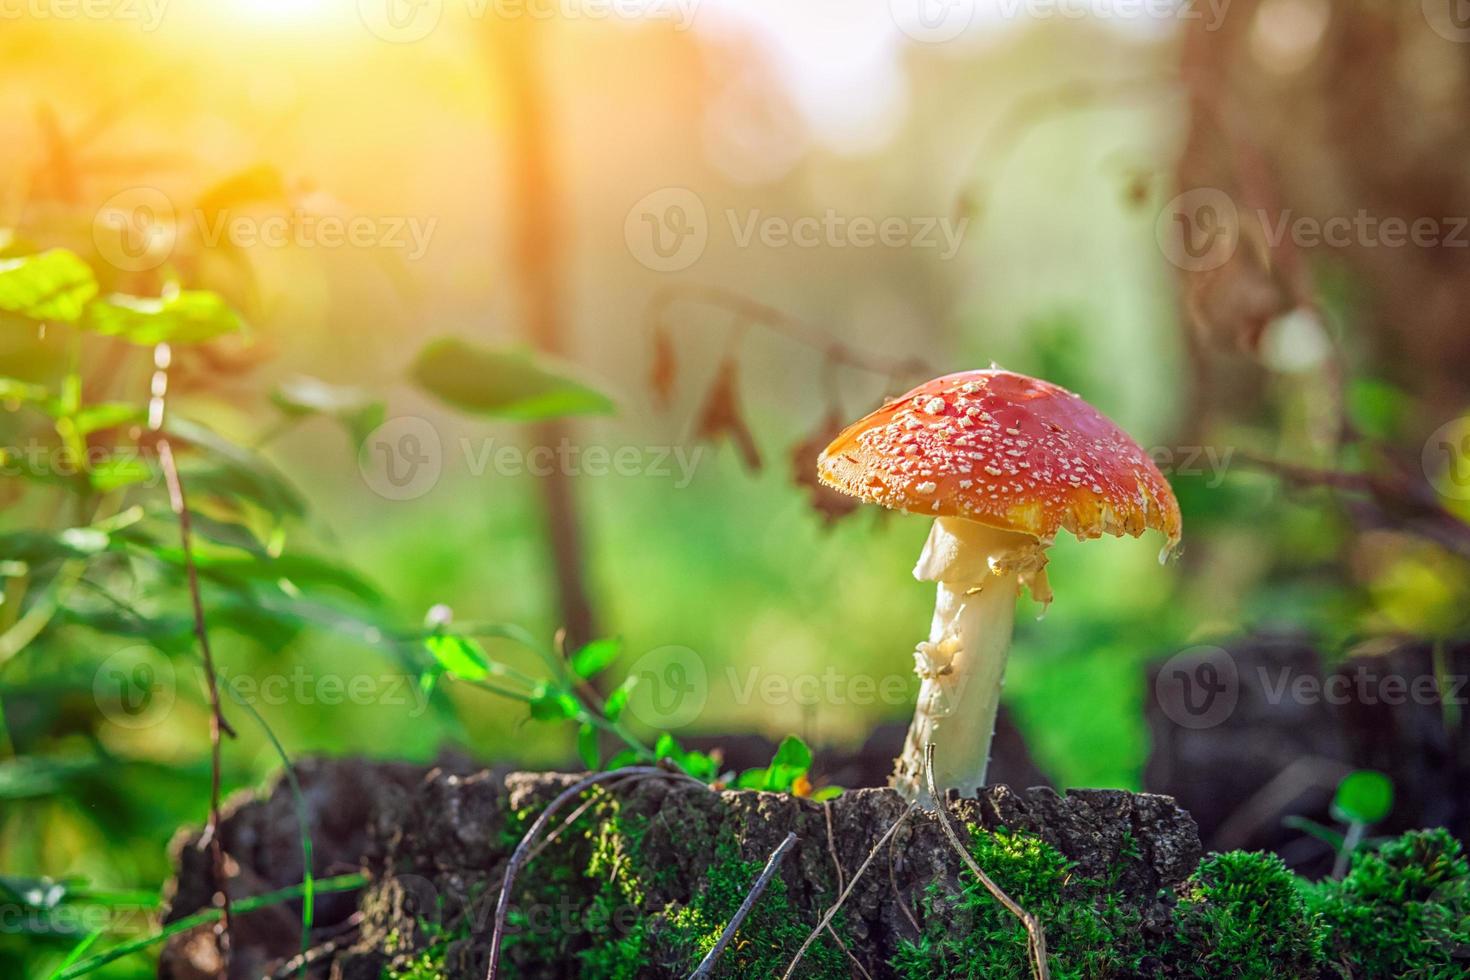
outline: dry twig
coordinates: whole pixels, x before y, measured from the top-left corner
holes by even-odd
[[[502,879],[494,918],[486,980],[496,980],[499,974],[498,959],[515,879],[518,871],[540,850],[536,842],[554,815],[561,807],[587,789],[606,781],[634,776],[677,779],[689,781],[708,789],[705,784],[684,774],[655,766],[631,766],[590,775],[578,781],[559,794],[541,813],[518,844],[508,863]]]
[[[218,681],[211,649],[193,549],[192,525],[185,492],[169,439],[161,434],[164,400],[167,389],[167,369],[172,358],[167,344],[160,344],[155,351],[155,370],[150,408],[151,428],[157,432],[156,449],[165,480],[172,510],[178,519],[181,548],[192,609],[194,628],[199,643],[205,672],[210,709],[211,785],[208,822],[200,843],[209,847],[214,882],[221,914],[215,933],[221,957],[221,976],[229,972],[231,913],[226,858],[220,838],[221,817],[220,813],[222,756],[221,739],[223,733],[235,738],[235,732],[223,715]]]
[[[934,743],[926,745],[925,766],[927,787],[934,801],[940,824],[951,844],[977,879],[995,899],[1022,923],[1028,935],[1028,951],[1032,960],[1034,980],[1049,980],[1045,934],[1040,921],[1016,902],[987,875],[964,846],[950,822],[946,799],[938,793],[934,775]]]
[[[765,867],[756,880],[739,908],[729,921],[718,940],[690,976],[689,980],[699,980],[710,977],[720,957],[774,876],[781,862],[798,841],[795,832],[790,832],[771,855]]]
[[[828,850],[837,876],[837,885],[839,894],[845,886],[845,873],[836,850],[831,805],[831,801],[823,801],[823,807],[827,833]],[[871,980],[871,975],[842,940],[834,928],[829,925],[828,930],[829,935],[851,962],[856,970],[867,980]]]
[[[668,287],[654,296],[649,308],[649,318],[656,327],[666,323],[669,309],[681,301],[711,306],[729,311],[736,316],[736,333],[742,332],[744,324],[755,323],[820,353],[829,364],[837,364],[895,380],[905,376],[929,376],[935,373],[933,368],[919,358],[887,359],[867,353],[840,342],[824,331],[784,311],[735,291],[718,286],[686,283]]]
[[[837,901],[824,915],[816,927],[807,937],[782,976],[782,980],[789,980],[807,950],[819,934],[828,928],[832,919],[847,899],[878,853],[918,807],[918,803],[909,803],[902,815],[891,825],[870,852],[840,895]]]

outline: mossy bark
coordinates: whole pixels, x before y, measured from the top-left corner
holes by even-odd
[[[589,793],[590,809],[529,865],[516,887],[506,959],[520,976],[563,976],[597,966],[604,975],[617,975],[631,961],[638,961],[637,976],[686,976],[729,912],[723,902],[744,890],[787,832],[797,832],[799,843],[780,868],[779,885],[762,902],[784,911],[768,930],[750,929],[728,956],[732,968],[782,965],[905,806],[890,789],[856,790],[824,805],[780,794],[709,789],[652,778]],[[377,980],[391,963],[404,970],[427,949],[449,976],[483,976],[494,903],[509,855],[535,814],[577,777],[561,774],[483,772],[467,776],[437,769],[405,792],[397,783],[379,810],[366,817],[373,839],[365,854],[374,882],[361,897],[362,918],[356,943],[332,957],[331,976]],[[1114,877],[1120,899],[1144,909],[1157,903],[1159,892],[1183,881],[1201,857],[1193,820],[1165,797],[1116,791],[1079,791],[1063,796],[1045,788],[1018,792],[1001,785],[953,806],[955,815],[968,825],[1032,832],[1073,863],[1079,874]],[[931,815],[917,810],[853,891],[841,914],[843,945],[873,976],[892,975],[885,965],[904,940],[918,939],[931,885],[958,893],[962,864]],[[809,952],[802,977],[824,965],[843,964],[835,975],[849,976],[850,962],[828,935]],[[289,799],[282,787],[271,806],[283,837],[291,837]],[[185,884],[178,892],[196,902],[206,889]],[[186,875],[201,877],[207,869],[186,861]],[[231,826],[249,820],[245,807],[233,812]]]
[[[1048,927],[1054,980],[1118,977],[1372,977],[1387,962],[1400,974],[1448,979],[1470,968],[1470,877],[1457,842],[1441,831],[1415,835],[1357,858],[1346,882],[1308,885],[1272,855],[1232,851],[1203,860],[1195,821],[1167,797],[1114,791],[1015,790],[997,785],[952,806],[982,867]],[[719,977],[779,977],[807,935],[906,806],[891,789],[855,790],[824,805],[782,794],[712,790],[685,780],[630,778],[588,791],[551,821],[559,830],[517,877],[501,961],[505,977],[685,978],[718,937],[769,856],[789,831],[800,838],[720,962]],[[565,774],[408,770],[347,760],[307,764],[301,773],[315,838],[318,875],[365,866],[372,883],[358,895],[319,904],[309,975],[334,980],[435,980],[484,977],[496,899],[512,851],[547,804],[578,778]],[[916,809],[875,860],[795,975],[801,977],[1023,977],[1028,975],[1024,931],[973,881],[930,813]],[[221,838],[242,869],[231,890],[242,896],[299,879],[294,810],[283,786],[268,799],[233,806]],[[295,975],[288,961],[300,944],[292,909],[275,908],[238,917],[234,976]],[[210,895],[209,869],[190,840],[180,840],[181,873],[171,918],[193,911]],[[187,933],[170,942],[160,975],[175,980],[207,975],[207,942]]]

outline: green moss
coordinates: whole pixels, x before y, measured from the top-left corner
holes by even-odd
[[[1121,904],[1115,895],[1116,873],[1103,882],[1082,878],[1061,855],[1034,836],[972,830],[972,854],[993,879],[1046,926],[1052,976],[1058,980],[1154,975],[1212,980],[1221,977],[1267,980],[1340,976],[1349,980],[1448,980],[1466,975],[1465,958],[1470,955],[1470,874],[1459,843],[1442,830],[1406,834],[1378,849],[1359,852],[1345,881],[1310,885],[1291,873],[1276,855],[1236,852],[1208,856],[1174,895],[1164,893],[1146,921],[1142,910]],[[930,886],[923,937],[902,947],[890,964],[907,980],[960,976],[1023,977],[1029,975],[1025,930],[966,874],[958,896]]]
[[[1443,830],[1410,832],[1376,850],[1362,850],[1354,856],[1349,872],[1342,882],[1324,882],[1306,889],[1308,902],[1318,911],[1328,929],[1327,968],[1337,976],[1355,978],[1383,977],[1446,980],[1466,975],[1465,957],[1470,954],[1470,873],[1460,843]]]
[[[1137,842],[1124,841],[1119,865],[1099,879],[1086,878],[1063,855],[1033,835],[970,828],[972,854],[1004,890],[1041,919],[1048,933],[1050,974],[1057,980],[1160,976],[1205,980],[1218,977],[1449,980],[1463,975],[1470,950],[1470,870],[1458,842],[1442,831],[1413,833],[1356,855],[1345,880],[1311,885],[1294,876],[1275,855],[1235,852],[1208,856],[1185,883],[1149,902],[1123,898],[1118,883],[1126,861],[1138,858]],[[614,797],[594,789],[587,809],[521,872],[501,959],[508,976],[575,974],[593,980],[635,980],[651,976],[687,976],[720,935],[762,869],[763,860],[744,860],[732,829],[690,828],[689,847],[714,851],[654,865],[643,856],[648,818],[625,812]],[[1025,930],[966,872],[958,883],[935,883],[926,891],[922,936],[904,943],[888,964],[902,978],[1025,977],[1030,973]],[[797,908],[777,875],[720,961],[719,976],[779,976],[815,924],[812,913]],[[383,980],[445,980],[458,943],[473,934],[476,902],[473,896],[429,921],[402,924],[383,948],[394,958]],[[822,979],[850,976],[850,963],[830,937],[822,936],[806,953],[799,975]],[[536,814],[514,814],[505,833],[508,851]]]
[[[1255,980],[1316,976],[1322,953],[1323,931],[1318,916],[1308,909],[1297,880],[1277,855],[1238,851],[1208,856],[1180,889],[1174,919],[1175,934],[1160,945],[1161,957],[1176,961],[1179,975],[1204,979],[1226,976]]]
[[[552,971],[555,964],[577,964],[577,975],[592,980],[636,980],[654,973],[686,976],[716,941],[763,867],[763,862],[741,860],[733,835],[716,843],[713,858],[687,902],[651,908],[653,894],[670,894],[679,870],[667,862],[654,866],[642,856],[648,818],[625,812],[614,797],[593,789],[587,798],[595,801],[522,871],[508,920],[502,960],[511,975],[529,970]],[[721,959],[719,975],[730,977],[779,975],[816,923],[793,908],[780,877],[772,882]],[[801,976],[820,978],[849,976],[845,957],[829,940],[819,940],[806,952]],[[443,967],[441,959],[400,957],[391,980],[427,980]],[[513,813],[502,836],[507,851],[512,850],[535,818],[536,810]]]
[[[392,930],[383,940],[383,951],[392,957],[381,972],[382,980],[448,980],[446,955],[451,943],[469,937],[472,925],[468,914],[459,915],[453,922],[446,923],[443,896],[436,898],[436,914],[432,920],[421,916],[415,922],[419,948],[415,949],[398,929]]]
[[[704,887],[684,906],[668,908],[651,930],[646,950],[661,961],[674,960],[687,963],[686,973],[713,947],[763,869],[765,862],[741,860],[734,840],[726,839],[717,844],[714,860],[707,873]],[[778,875],[773,878],[720,959],[717,975],[727,977],[780,977],[816,924],[790,904],[784,880]],[[845,955],[824,935],[807,948],[798,973],[804,978],[845,978],[851,975]],[[841,913],[832,922],[841,935]]]
[[[444,950],[440,948],[430,948],[404,961],[395,963],[384,968],[381,980],[449,980],[444,961]]]
[[[1139,971],[1145,951],[1140,937],[1141,914],[1118,901],[1113,882],[1081,878],[1066,858],[1036,836],[999,830],[993,833],[970,828],[972,855],[996,884],[1044,923],[1049,947],[1049,966],[1055,980],[1107,977]],[[905,942],[891,964],[904,978],[993,977],[1024,977],[1030,974],[1026,931],[1019,921],[999,905],[967,871],[962,877],[962,890],[958,896],[947,895],[938,885],[930,886],[926,901],[925,932],[917,942]]]

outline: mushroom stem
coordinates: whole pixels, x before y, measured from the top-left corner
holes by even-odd
[[[953,787],[970,796],[984,785],[1020,584],[1027,583],[1038,600],[1048,601],[1044,575],[1044,546],[1033,536],[998,529],[960,518],[937,518],[914,572],[916,579],[937,582],[937,599],[929,639],[918,645],[914,655],[921,686],[915,715],[891,782],[906,800],[930,803],[925,786],[925,748],[935,745],[935,778],[942,791]]]

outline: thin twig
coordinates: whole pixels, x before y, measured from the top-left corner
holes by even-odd
[[[547,834],[544,839],[535,846],[527,856],[527,861],[532,860],[550,846],[585,813],[598,802],[597,797],[589,797],[569,813],[554,830]],[[609,792],[623,785],[624,780],[618,780],[605,787]],[[628,776],[628,782],[638,781],[646,776]]]
[[[170,345],[161,342],[154,347],[154,370],[150,386],[151,394],[148,411],[148,428],[156,437],[156,449],[165,480],[171,508],[178,521],[181,547],[196,634],[205,672],[210,710],[211,782],[208,824],[199,844],[209,846],[214,882],[218,890],[220,920],[214,930],[220,955],[220,977],[229,975],[231,908],[226,860],[222,842],[220,809],[222,762],[221,735],[237,736],[224,716],[193,550],[192,523],[182,480],[168,439],[163,430],[172,354]],[[309,879],[306,886],[309,902],[312,884]]]
[[[1356,513],[1359,524],[1366,517],[1374,519],[1378,525],[1399,528],[1424,538],[1451,552],[1470,559],[1470,525],[1446,508],[1423,482],[1393,468],[1388,473],[1361,473],[1304,466],[1240,451],[1236,456],[1242,463],[1273,473],[1289,483],[1311,487],[1321,487],[1366,498],[1365,502],[1375,513]]]
[[[845,886],[845,873],[836,850],[831,801],[823,801],[823,808],[826,826],[828,850],[837,875],[837,886],[839,894]],[[870,974],[839,936],[834,927],[829,925],[828,932],[831,938],[852,963],[854,967],[862,976],[871,980]]]
[[[1028,951],[1032,960],[1034,980],[1049,980],[1045,933],[1040,921],[1016,902],[986,874],[960,840],[949,819],[947,799],[939,794],[934,775],[934,745],[931,741],[925,748],[925,767],[927,787],[934,801],[941,826],[950,842],[977,879],[995,899],[1022,923],[1028,935]]]
[[[346,919],[331,928],[331,934],[321,938],[320,942],[307,948],[284,962],[269,976],[269,980],[285,980],[293,973],[299,972],[340,950],[360,927],[364,916],[360,910],[353,913]]]
[[[681,300],[722,308],[738,315],[737,324],[753,322],[822,354],[828,363],[840,364],[894,380],[904,376],[931,376],[935,370],[920,358],[889,359],[867,353],[842,343],[823,330],[777,308],[730,289],[713,285],[684,283],[667,287],[653,297],[649,307],[650,319],[654,325],[665,324],[668,309]]]
[[[536,852],[536,842],[553,816],[561,807],[587,789],[606,781],[631,776],[661,777],[686,780],[708,788],[702,783],[684,774],[655,766],[631,766],[590,775],[578,781],[559,794],[536,819],[518,844],[509,861],[501,882],[492,931],[486,980],[496,980],[499,974],[498,961],[515,878],[520,869]]]
[[[875,845],[839,896],[837,901],[824,915],[816,927],[807,937],[782,975],[782,980],[789,980],[809,947],[822,932],[828,928],[832,919],[847,899],[879,851],[887,844],[889,840],[907,820],[918,806],[917,802],[911,802],[899,818],[888,829]]]
[[[834,926],[828,924],[827,931],[829,936],[858,972],[866,980],[873,980],[870,973],[837,933]]]
[[[836,872],[839,893],[845,888],[845,874],[835,848],[834,832],[831,805],[831,801],[823,801],[823,807],[826,825],[828,849]]]
[[[196,634],[204,665],[210,709],[211,774],[209,818],[203,839],[208,843],[221,914],[220,921],[215,930],[221,956],[221,975],[227,975],[230,950],[231,911],[226,860],[220,835],[221,825],[220,809],[222,756],[221,735],[227,732],[233,738],[235,733],[223,715],[218,682],[211,649],[192,546],[192,527],[184,489],[168,438],[160,436],[157,443],[158,458],[166,480],[171,506],[178,519],[181,545]]]
[[[799,840],[795,832],[790,832],[770,856],[764,869],[755,881],[742,904],[731,918],[717,941],[690,976],[689,980],[701,980],[712,976],[717,962],[775,875],[782,861]]]

